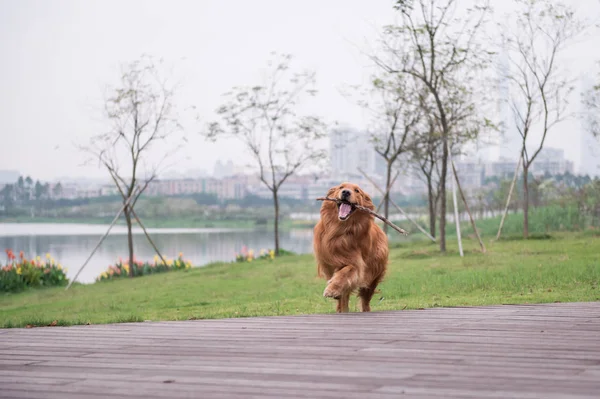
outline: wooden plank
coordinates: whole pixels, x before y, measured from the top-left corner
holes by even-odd
[[[596,397],[600,385],[600,303],[499,306],[472,308],[439,308],[420,311],[406,311],[228,319],[4,330],[0,342],[0,397],[163,397],[296,397],[333,398],[396,397],[401,394],[419,397],[522,398]]]

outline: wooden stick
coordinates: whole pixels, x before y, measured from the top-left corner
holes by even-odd
[[[486,248],[480,235],[471,212],[459,180],[455,166],[454,161],[450,159],[453,171],[454,176],[456,180],[457,186],[462,199],[469,217],[472,227],[481,247],[482,253],[486,253]]]
[[[408,214],[407,214],[393,201],[391,197],[388,197],[388,199],[393,206],[402,214],[406,217],[406,219],[414,225],[425,235],[434,242],[437,240],[433,237],[426,231],[416,222],[410,218]],[[369,180],[374,187],[381,193],[383,194],[383,190],[362,170],[362,169],[358,168],[359,172],[368,180]],[[397,172],[396,176],[397,178],[398,174]]]
[[[109,226],[108,230],[106,232],[99,241],[89,256],[71,281],[70,281],[65,290],[68,290],[75,281],[81,272],[85,267],[91,259],[102,243],[109,234],[111,230],[126,207],[135,195],[131,195],[123,204],[121,208]]]
[[[133,208],[130,210],[136,220],[143,231],[147,239],[154,249],[156,253],[160,258],[162,260],[163,264],[167,263],[155,244],[154,243],[147,232],[141,221],[135,212]]]
[[[508,211],[513,192],[523,157],[522,153],[519,159],[509,191],[505,207],[499,228],[497,233],[496,240],[499,240],[500,238],[503,227]]]
[[[451,184],[453,200],[454,211],[457,236],[458,245],[459,249],[459,253],[461,257],[465,257],[464,256],[460,226],[460,222],[458,208],[456,192],[456,182],[455,178],[451,179]],[[452,164],[451,148],[450,147],[449,141],[446,142],[448,153],[448,157],[451,164]],[[456,177],[455,173],[453,177]]]
[[[362,206],[352,204],[357,209],[370,214],[373,216],[378,218],[398,232],[406,236],[409,234],[407,231],[397,226],[391,222],[386,218],[369,209]],[[332,201],[338,203],[342,203],[343,201],[331,198],[325,197],[320,197],[316,199],[319,201]]]

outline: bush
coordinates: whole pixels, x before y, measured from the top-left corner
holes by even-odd
[[[166,263],[160,262],[159,256],[155,256],[153,263],[145,262],[134,260],[133,267],[133,277],[142,276],[166,272],[174,270],[186,270],[191,268],[191,262],[184,260],[181,252],[176,260],[166,259]],[[125,262],[121,259],[114,265],[110,265],[106,271],[99,275],[96,279],[96,281],[105,281],[128,277],[129,275],[130,267],[129,262]]]
[[[44,262],[40,257],[29,260],[24,257],[22,250],[17,258],[12,250],[8,249],[6,251],[8,260],[5,266],[0,266],[0,292],[18,292],[30,288],[60,286],[66,285],[68,281],[65,270],[48,253]]]

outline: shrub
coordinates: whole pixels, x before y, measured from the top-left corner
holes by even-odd
[[[0,292],[18,292],[28,288],[59,286],[66,285],[68,281],[66,274],[67,269],[63,269],[48,253],[43,261],[39,256],[30,260],[25,258],[23,251],[20,252],[18,258],[11,249],[7,249],[6,252],[8,261],[5,266],[0,265]]]
[[[133,277],[142,276],[166,272],[174,270],[186,270],[191,268],[191,262],[184,260],[181,252],[176,260],[166,259],[165,263],[161,262],[158,256],[155,256],[153,263],[134,260],[133,267]],[[110,265],[107,270],[99,275],[96,279],[96,281],[105,281],[112,280],[129,276],[130,267],[129,262],[124,262],[121,258],[115,265]]]

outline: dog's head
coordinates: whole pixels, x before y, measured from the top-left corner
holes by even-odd
[[[325,201],[322,206],[324,210],[331,213],[336,212],[337,214],[337,218],[341,221],[346,221],[354,217],[357,205],[373,210],[374,208],[372,201],[369,195],[362,190],[358,185],[351,183],[345,182],[337,186],[331,188],[327,193],[327,198],[337,199],[337,204],[330,201]],[[360,211],[364,215],[368,215],[365,213]]]

